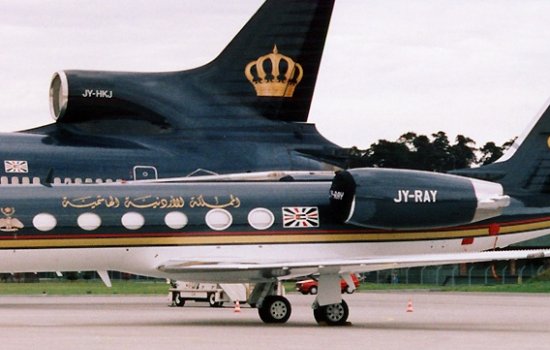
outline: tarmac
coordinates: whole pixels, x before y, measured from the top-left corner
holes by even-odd
[[[205,303],[188,302],[184,307],[171,307],[168,296],[0,296],[0,349],[194,349],[381,349],[548,349],[550,345],[550,297],[544,294],[497,294],[402,291],[397,292],[367,292],[344,296],[350,308],[350,325],[338,327],[318,326],[314,320],[311,308],[312,296],[304,296],[292,293],[287,296],[292,304],[292,315],[288,323],[281,325],[269,325],[261,323],[256,310],[243,305],[238,313],[233,307],[211,308]],[[413,312],[406,312],[410,300]]]

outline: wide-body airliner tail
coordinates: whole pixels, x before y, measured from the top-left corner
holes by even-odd
[[[254,127],[270,124],[269,120],[293,122],[306,122],[311,104],[334,2],[333,0],[268,0],[241,30],[215,60],[201,67],[181,72],[151,73],[80,71],[64,71],[55,73],[50,90],[51,110],[57,123],[70,124],[119,120],[126,120],[130,123],[148,123],[161,130],[242,127]]]
[[[182,71],[154,73],[118,72],[74,70],[55,72],[50,88],[50,108],[56,123],[12,135],[2,135],[5,140],[0,159],[28,164],[26,176],[44,178],[62,179],[66,182],[83,178],[98,179],[150,179],[182,176],[204,172],[222,174],[237,172],[276,170],[318,170],[346,166],[347,154],[325,138],[307,121],[334,4],[334,0],[267,0],[227,46],[215,59],[201,67]],[[71,156],[61,157],[65,150]]]

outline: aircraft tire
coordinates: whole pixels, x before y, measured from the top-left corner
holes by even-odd
[[[314,311],[314,317],[318,324],[326,324],[331,326],[342,325],[346,323],[349,315],[349,309],[346,302],[344,300],[340,303],[322,306],[317,307]]]
[[[173,292],[173,301],[175,305],[179,307],[183,307],[185,304],[185,299],[181,298],[181,296],[179,292]]]
[[[291,306],[289,301],[285,298],[281,296],[273,295],[271,296],[267,296],[262,304],[262,307],[258,308],[259,315],[261,319],[264,323],[283,323],[287,322],[291,314]]]

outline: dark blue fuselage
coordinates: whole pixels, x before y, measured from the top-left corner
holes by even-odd
[[[108,180],[121,179],[125,180],[179,177],[197,174],[201,175],[274,170],[329,170],[332,165],[310,155],[326,154],[330,163],[339,163],[332,155],[337,153],[338,148],[319,135],[312,124],[284,124],[262,130],[245,128],[175,131],[154,135],[133,134],[122,128],[116,134],[112,131],[103,135],[85,133],[81,130],[53,125],[29,132],[0,134],[0,161],[17,161],[26,163],[26,171],[14,171],[4,166],[0,170],[0,176],[39,178],[41,182],[73,182],[77,179]]]

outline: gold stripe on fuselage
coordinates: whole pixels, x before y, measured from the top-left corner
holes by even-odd
[[[196,234],[183,233],[177,236],[172,235],[163,237],[162,235],[149,236],[145,233],[138,234],[131,237],[117,237],[77,238],[29,238],[21,236],[17,238],[0,240],[0,249],[29,249],[52,248],[115,247],[147,246],[208,245],[257,244],[337,243],[364,242],[416,241],[421,240],[454,239],[473,237],[483,237],[490,236],[488,227],[476,227],[457,230],[423,231],[397,232],[388,231],[374,232],[364,232],[340,233],[336,231],[324,231],[320,234],[318,231],[290,233],[286,231],[249,233],[236,233]],[[546,220],[538,222],[527,222],[500,226],[500,235],[539,230],[550,228],[550,221]]]

